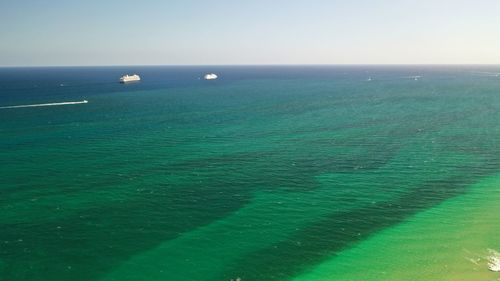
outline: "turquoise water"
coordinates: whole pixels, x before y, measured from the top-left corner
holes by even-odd
[[[407,245],[432,245],[436,235],[411,236],[413,244],[403,239],[413,233],[432,233],[449,216],[461,217],[473,208],[489,230],[473,234],[467,241],[479,241],[467,254],[459,252],[459,260],[500,248],[496,233],[500,228],[491,208],[477,208],[481,206],[495,206],[498,198],[487,194],[498,192],[496,176],[500,171],[500,77],[495,75],[500,69],[494,66],[441,67],[411,66],[377,67],[349,66],[297,67],[212,67],[0,68],[0,106],[88,100],[86,104],[0,110],[0,280],[236,280],[347,280],[360,268],[346,266],[361,258],[352,255],[352,251],[370,251],[370,259],[363,259],[362,270],[381,266],[376,261],[408,253]],[[388,280],[417,280],[408,276],[401,278],[401,271],[433,272],[436,252],[421,250],[415,253],[425,262],[413,269],[397,266],[388,267]],[[122,74],[138,72],[144,79],[139,83],[122,85],[115,82]],[[483,272],[476,280],[495,280],[485,267],[468,263],[471,272]],[[467,225],[440,228],[440,233],[469,234]],[[210,82],[199,79],[206,72],[217,72],[221,78]],[[440,239],[439,245],[455,245],[457,240]],[[460,208],[453,204],[449,200],[458,200]],[[441,250],[442,255],[456,252]]]

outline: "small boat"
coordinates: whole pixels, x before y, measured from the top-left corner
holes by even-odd
[[[140,81],[141,80],[140,76],[136,74],[130,75],[129,76],[128,74],[123,76],[119,79],[120,81],[120,83],[124,83]]]
[[[218,78],[218,76],[217,75],[213,73],[209,73],[209,74],[204,75],[204,79],[207,80],[214,80]]]

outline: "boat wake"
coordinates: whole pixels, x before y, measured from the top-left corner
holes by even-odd
[[[87,99],[82,101],[63,102],[55,103],[35,104],[28,105],[24,105],[6,106],[0,107],[0,109],[11,109],[20,108],[39,107],[54,106],[69,105],[84,104],[88,103]]]
[[[496,72],[483,72],[475,71],[471,73],[476,76],[491,77],[500,77],[500,73]]]
[[[402,78],[414,80],[417,81],[421,78],[423,77],[419,75],[416,75],[412,76],[407,76]]]

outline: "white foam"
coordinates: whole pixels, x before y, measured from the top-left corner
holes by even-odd
[[[87,99],[82,101],[63,102],[55,103],[36,104],[28,105],[22,105],[8,106],[0,107],[0,109],[7,109],[22,108],[35,107],[39,107],[54,106],[69,105],[84,104],[88,103]]]
[[[500,253],[499,253],[494,250],[490,249],[488,250],[490,255],[488,259],[488,268],[492,271],[496,272],[500,272]]]

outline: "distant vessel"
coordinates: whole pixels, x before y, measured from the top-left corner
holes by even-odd
[[[205,80],[214,80],[218,78],[218,76],[217,75],[213,73],[208,73],[210,74],[206,74],[204,77]]]
[[[141,80],[140,76],[136,74],[132,75],[127,75],[129,74],[122,76],[120,79],[120,83],[124,83],[131,82],[139,81]]]

